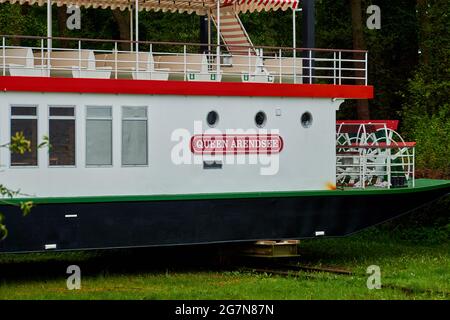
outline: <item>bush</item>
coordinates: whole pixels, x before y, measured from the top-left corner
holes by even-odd
[[[413,140],[417,142],[416,155],[416,164],[418,177],[441,178],[450,178],[450,105],[446,104],[436,114],[430,115],[423,115],[419,117],[412,117],[408,120],[410,127],[410,131],[408,134]]]

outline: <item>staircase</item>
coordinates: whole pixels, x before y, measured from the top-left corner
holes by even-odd
[[[236,13],[231,6],[221,8],[220,13],[220,27],[221,37],[223,41],[227,48],[228,52],[232,55],[248,55],[250,50],[250,55],[256,55],[255,49],[241,21]],[[211,16],[213,20],[217,29],[216,13],[214,11]]]

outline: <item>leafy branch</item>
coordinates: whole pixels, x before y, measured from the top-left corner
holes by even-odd
[[[6,198],[11,199],[20,195],[24,195],[18,190],[13,190],[9,188],[2,184],[0,184],[0,204],[4,204],[16,206],[21,210],[23,216],[27,216],[31,211],[35,204],[31,201],[22,201],[18,203],[12,203],[5,199]],[[31,142],[25,138],[24,132],[17,132],[11,137],[11,141],[8,143],[0,145],[0,148],[8,148],[12,153],[23,154],[26,152],[31,152]],[[4,215],[0,211],[0,241],[4,240],[8,235],[8,230],[5,223],[5,219]],[[50,147],[49,140],[48,136],[44,136],[41,143],[36,147],[39,149],[47,146]]]

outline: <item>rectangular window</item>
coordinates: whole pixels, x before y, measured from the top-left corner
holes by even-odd
[[[51,106],[49,109],[49,141],[50,145],[49,156],[49,162],[50,166],[75,166],[75,108],[73,107],[57,107]]]
[[[38,139],[37,116],[37,106],[11,106],[11,137],[15,136],[18,133],[23,133],[25,139],[29,141],[31,150],[22,154],[15,152],[11,154],[11,166],[37,166],[38,163],[37,158],[37,143]]]
[[[148,154],[147,119],[147,107],[122,107],[122,165],[148,165]]]
[[[112,108],[108,106],[88,106],[86,112],[86,165],[112,165]]]

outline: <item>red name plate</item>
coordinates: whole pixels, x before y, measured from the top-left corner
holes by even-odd
[[[277,134],[256,134],[252,135],[240,134],[220,134],[216,135],[206,134],[201,135],[194,135],[191,139],[191,151],[195,154],[273,154],[280,153],[283,148],[283,138]]]

